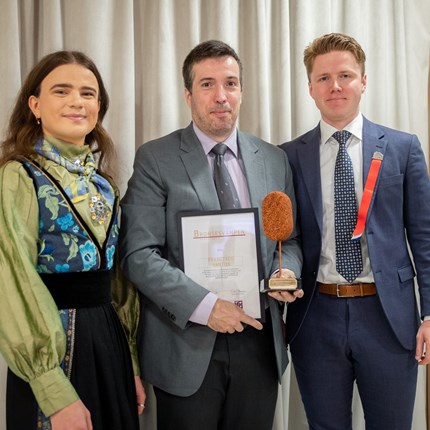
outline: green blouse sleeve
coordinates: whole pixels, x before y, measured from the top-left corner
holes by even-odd
[[[125,277],[120,269],[118,261],[115,261],[112,283],[112,295],[113,305],[122,323],[129,345],[135,375],[140,375],[138,355],[137,351],[136,340],[140,311],[140,303],[137,289],[132,285],[130,281]],[[118,256],[118,252],[116,252],[116,256]]]
[[[136,340],[140,316],[140,300],[138,291],[122,272],[120,268],[119,259],[119,253],[117,248],[115,255],[112,276],[111,288],[112,296],[112,303],[119,317],[125,332],[129,347],[135,376],[140,375],[139,361],[138,356]],[[108,178],[113,188],[117,199],[119,199],[119,190],[109,176]]]
[[[20,163],[12,161],[0,168],[0,270],[2,274],[0,310],[0,350],[11,370],[30,384],[36,399],[43,413],[49,416],[78,399],[78,395],[61,368],[60,363],[65,353],[66,345],[65,337],[57,308],[49,292],[36,271],[38,224],[38,206],[33,183]]]

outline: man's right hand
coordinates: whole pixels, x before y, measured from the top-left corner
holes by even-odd
[[[242,332],[244,329],[243,323],[249,325],[260,331],[263,327],[261,323],[255,319],[244,313],[244,311],[233,303],[221,299],[217,299],[208,320],[208,326],[216,332],[227,333]]]

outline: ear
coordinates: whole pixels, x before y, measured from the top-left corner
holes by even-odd
[[[312,85],[310,81],[308,81],[308,90],[311,97],[313,98],[313,89]]]
[[[189,90],[185,88],[184,93],[186,102],[189,108],[190,106],[191,108],[191,99],[192,95],[190,91]]]
[[[28,104],[28,105],[31,111],[32,111],[36,118],[40,118],[39,100],[36,96],[32,95],[29,97]]]
[[[367,80],[367,76],[365,73],[362,78],[361,84],[362,86],[362,93],[364,93],[366,88]]]

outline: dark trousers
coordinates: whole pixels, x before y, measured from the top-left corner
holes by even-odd
[[[278,387],[276,366],[271,325],[267,322],[261,332],[248,326],[242,333],[226,334],[218,334],[207,373],[201,387],[194,395],[187,397],[178,397],[154,387],[157,400],[157,421],[159,430],[271,430],[273,421],[278,391]]]
[[[290,345],[293,362],[310,429],[315,430],[351,430],[352,413],[351,408],[354,381],[356,381],[363,408],[367,430],[410,430],[417,382],[417,363],[414,357],[415,351],[404,349],[397,340],[385,316],[377,296],[348,298],[340,298],[316,293],[305,320],[297,336]]]

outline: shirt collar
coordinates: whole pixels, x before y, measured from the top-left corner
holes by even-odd
[[[358,139],[361,141],[362,139],[363,117],[360,112],[348,125],[342,129],[348,131]],[[327,143],[335,132],[338,131],[337,129],[326,122],[322,118],[320,122],[321,140],[321,144]]]
[[[230,135],[226,140],[222,142],[218,142],[214,140],[208,136],[196,126],[196,125],[193,121],[193,128],[196,135],[198,139],[202,145],[206,155],[208,155],[214,146],[218,143],[223,143],[228,146],[236,158],[238,154],[237,135],[237,128],[234,128],[233,132]]]

